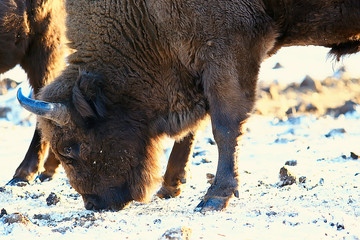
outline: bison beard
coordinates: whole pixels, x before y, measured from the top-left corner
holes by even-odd
[[[210,115],[214,137],[218,147],[219,157],[215,179],[197,208],[201,212],[224,209],[233,195],[239,197],[238,150],[243,124],[254,106],[257,77],[262,60],[283,46],[300,45],[317,45],[331,47],[336,57],[359,51],[360,17],[360,5],[358,0],[343,1],[339,0],[249,1],[206,1],[186,0],[164,1],[134,1],[130,0],[110,1],[67,0],[66,7],[68,14],[67,29],[72,48],[76,50],[69,58],[69,65],[57,80],[42,89],[38,98],[43,100],[48,110],[39,109],[38,101],[26,99],[19,93],[19,98],[27,109],[40,115],[39,124],[45,142],[50,142],[51,149],[61,162],[74,189],[82,195],[87,209],[122,209],[130,200],[145,201],[158,182],[158,158],[159,140],[164,134],[177,138],[173,148],[158,196],[166,198],[179,195],[186,176],[185,168],[188,163],[198,125],[205,117]],[[61,111],[51,110],[54,103]]]

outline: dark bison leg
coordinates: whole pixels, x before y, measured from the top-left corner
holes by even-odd
[[[50,150],[48,151],[48,143],[42,142],[39,131],[36,127],[31,143],[27,152],[23,160],[19,166],[16,170],[12,180],[11,180],[6,184],[11,185],[15,185],[19,182],[25,182],[29,183],[39,171],[44,158],[47,152],[49,153],[45,161],[44,168],[45,166],[45,171],[38,176],[39,180],[43,181],[47,179],[51,180],[57,169],[60,163],[55,157],[54,153]]]
[[[175,197],[179,195],[181,191],[181,187],[186,181],[186,167],[189,160],[192,149],[193,143],[195,138],[195,134],[191,133],[179,142],[175,142],[173,147],[169,158],[167,168],[163,179],[162,188],[158,191],[157,195],[162,198],[168,198]]]
[[[34,179],[34,175],[38,173],[40,165],[40,163],[46,153],[48,148],[48,144],[43,143],[42,145],[41,143],[41,139],[40,134],[37,128],[36,128],[29,148],[24,158],[24,159],[16,170],[12,180],[11,180],[7,183],[10,185],[14,185],[18,182],[28,182]]]
[[[218,164],[215,179],[200,204],[196,207],[195,211],[205,212],[209,210],[221,210],[226,207],[230,199],[234,195],[238,197],[239,174],[238,173],[238,156],[237,151],[239,140],[242,134],[241,126],[246,120],[249,114],[252,109],[255,98],[256,81],[259,63],[250,55],[250,59],[244,59],[246,55],[241,58],[236,56],[231,56],[231,52],[237,52],[233,49],[229,54],[216,57],[213,58],[221,60],[215,64],[209,64],[203,74],[205,93],[209,101],[210,113],[214,137],[218,147]],[[237,64],[237,60],[242,63]]]

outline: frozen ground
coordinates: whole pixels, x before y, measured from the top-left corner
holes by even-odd
[[[0,239],[7,239],[115,239],[180,239],[188,236],[192,239],[360,239],[360,159],[355,159],[360,153],[360,107],[356,106],[356,111],[336,118],[326,115],[317,116],[309,114],[301,114],[281,120],[269,115],[252,115],[246,126],[247,132],[243,137],[239,163],[240,179],[240,199],[232,199],[226,211],[202,214],[192,212],[210,185],[207,178],[207,173],[214,174],[216,170],[217,152],[209,127],[200,133],[190,166],[191,172],[190,177],[181,195],[175,199],[163,200],[155,197],[148,203],[135,203],[120,212],[95,212],[84,210],[82,199],[69,185],[62,169],[51,182],[37,183],[22,187],[4,186],[11,177],[27,149],[33,133],[34,119],[15,106],[14,91],[0,98],[0,104],[12,106],[13,110],[7,119],[0,119],[0,187],[0,209],[5,209],[7,214],[0,218]],[[296,180],[295,184],[282,186],[284,182],[279,180],[279,171],[283,167],[290,171]],[[285,68],[279,71],[286,72],[286,56],[278,60]],[[164,146],[168,156],[171,141],[165,141]],[[285,165],[288,161],[298,163],[294,166]],[[52,192],[57,196],[51,200],[47,199]],[[60,199],[56,205],[47,205],[56,201],[56,197]],[[334,72],[322,76],[313,78],[322,79]],[[273,71],[271,67],[267,70],[270,77]],[[166,157],[161,160],[165,169]],[[288,81],[301,81],[295,78]],[[278,82],[284,82],[279,76]]]

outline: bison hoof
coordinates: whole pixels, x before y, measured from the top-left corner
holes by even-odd
[[[204,198],[197,206],[194,211],[204,213],[208,211],[220,211],[226,208],[228,204],[230,199],[234,196],[238,198],[239,198],[239,192],[237,189],[230,191],[229,191],[231,188],[226,189],[229,190],[224,192],[225,191],[219,192],[222,194],[216,194],[215,187],[211,186],[208,191]]]
[[[162,186],[160,190],[157,192],[157,196],[161,198],[167,199],[172,198],[177,196],[181,193],[181,189],[178,187],[176,187]]]
[[[39,181],[42,182],[46,181],[50,181],[52,180],[52,176],[42,173],[36,177],[35,181]]]
[[[220,211],[226,208],[230,198],[226,197],[212,197],[205,200],[205,199],[200,202],[197,206],[194,211],[204,213],[208,211]]]
[[[30,183],[26,180],[25,180],[18,178],[14,178],[10,180],[6,185],[13,186],[23,187],[29,184]]]

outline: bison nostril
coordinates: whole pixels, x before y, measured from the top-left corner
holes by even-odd
[[[88,210],[95,210],[95,206],[92,202],[88,201],[85,203],[85,208]]]
[[[89,210],[95,210],[104,209],[105,207],[103,202],[99,196],[91,194],[84,194],[83,197],[84,204],[86,209]]]

